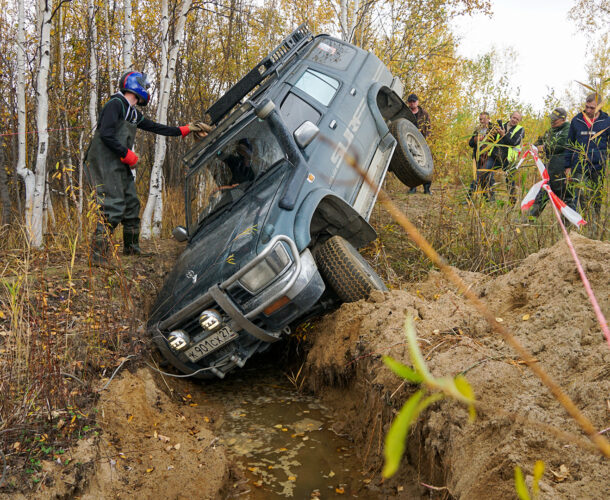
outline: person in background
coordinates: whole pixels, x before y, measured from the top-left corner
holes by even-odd
[[[481,190],[485,199],[493,202],[494,196],[492,189],[494,182],[494,177],[493,170],[485,170],[488,157],[488,153],[490,149],[489,138],[492,132],[490,121],[490,116],[488,112],[481,112],[479,116],[479,125],[474,131],[469,141],[469,145],[473,150],[473,160],[476,170],[476,177],[471,184],[468,194],[470,198],[475,191]]]
[[[608,149],[610,145],[610,116],[602,110],[602,97],[595,92],[587,96],[584,110],[576,115],[571,122],[567,139],[568,146],[565,155],[565,161],[566,173],[571,185],[572,194],[571,207],[576,210],[592,208],[588,218],[597,220],[600,216],[601,206],[602,190],[608,158]]]
[[[563,201],[568,205],[565,161],[565,155],[570,124],[567,120],[567,112],[564,108],[558,107],[552,111],[549,116],[551,124],[551,128],[546,131],[544,135],[537,140],[535,144],[546,159],[546,166],[550,178],[549,182],[549,186],[554,193]],[[528,214],[537,218],[542,213],[549,199],[547,192],[542,189],[537,196]]]
[[[415,116],[417,123],[417,127],[426,140],[430,134],[431,126],[429,114],[419,105],[419,97],[415,94],[410,94],[407,99],[408,106]],[[424,194],[431,194],[430,188],[431,186],[431,182],[427,182],[423,184]],[[416,186],[409,189],[409,193],[416,193]]]
[[[131,168],[135,168],[139,158],[133,150],[136,129],[140,129],[164,136],[186,136],[192,132],[199,132],[204,135],[212,129],[208,126],[201,123],[175,127],[157,123],[145,117],[135,106],[146,106],[150,99],[149,89],[150,85],[145,74],[139,72],[131,71],[122,75],[119,81],[119,91],[110,98],[101,111],[95,132],[85,158],[85,174],[88,182],[95,190],[95,196],[101,216],[95,228],[91,246],[91,264],[101,266],[108,266],[109,237],[120,222],[123,224],[124,255],[142,254],[139,245],[140,205]]]
[[[510,202],[513,206],[517,200],[513,168],[517,160],[524,135],[524,128],[519,124],[523,118],[519,111],[513,111],[508,122],[502,123],[499,119],[495,131],[495,137],[493,140],[494,145],[489,154],[485,169],[502,169],[505,173],[505,179]]]

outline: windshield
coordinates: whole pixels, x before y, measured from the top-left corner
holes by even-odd
[[[187,176],[187,203],[189,232],[193,231],[206,217],[231,205],[241,197],[256,177],[285,156],[279,144],[265,121],[253,119],[220,148]]]

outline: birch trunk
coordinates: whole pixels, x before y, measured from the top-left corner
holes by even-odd
[[[64,211],[69,222],[71,220],[69,202],[69,196],[73,195],[72,186],[72,173],[70,167],[70,155],[69,126],[65,110],[62,117],[65,130],[63,137],[60,135],[62,143],[63,157],[60,170],[63,193],[63,197]],[[59,80],[62,91],[61,98],[65,99],[66,95],[65,90],[66,86],[65,77],[64,53],[65,37],[63,10],[60,10],[59,15],[58,27],[59,33],[58,53],[59,65]]]
[[[350,0],[340,0],[340,5],[339,20],[342,39],[351,43],[353,38],[357,24],[358,12],[360,8],[360,0],[354,0],[350,9]]]
[[[90,57],[89,80],[90,84],[89,99],[89,109],[90,127],[91,133],[95,129],[97,122],[97,109],[98,89],[97,80],[98,82],[97,45],[97,34],[96,11],[94,0],[88,0],[88,15],[90,23]]]
[[[4,148],[0,146],[0,201],[2,213],[2,217],[0,225],[5,225],[10,223],[11,217],[11,206],[10,197],[8,189],[8,177],[7,170],[4,165]]]
[[[134,38],[132,22],[132,7],[131,0],[124,0],[123,47],[123,71],[129,71],[132,67]]]
[[[51,21],[53,9],[52,0],[39,0],[37,16],[40,37],[36,95],[37,95],[37,107],[36,124],[38,132],[38,142],[36,162],[32,215],[32,225],[31,244],[36,248],[41,248],[43,244],[45,195],[46,191],[46,165],[48,150],[48,78],[50,63],[50,43]]]
[[[104,15],[105,37],[106,54],[107,62],[107,70],[108,92],[109,96],[113,94],[113,88],[112,82],[118,78],[115,74],[112,51],[111,50],[111,42],[109,24],[109,2],[104,2]]]
[[[18,22],[17,45],[16,49],[17,53],[17,93],[18,115],[18,158],[16,170],[23,180],[25,189],[25,225],[29,240],[31,238],[32,230],[32,214],[34,186],[35,186],[34,173],[26,167],[26,108],[25,89],[26,67],[25,40],[25,13],[24,4],[25,0],[18,0]]]
[[[160,89],[160,100],[157,111],[156,119],[157,123],[166,123],[171,89],[174,81],[176,64],[179,50],[184,38],[186,19],[193,0],[183,0],[170,45],[170,34],[168,16],[168,0],[162,0],[162,54],[161,58],[162,66]],[[146,239],[159,236],[162,228],[163,212],[163,188],[164,182],[162,169],[166,153],[166,136],[157,135],[155,146],[155,151],[149,190],[149,195],[142,219],[141,228],[141,236]]]

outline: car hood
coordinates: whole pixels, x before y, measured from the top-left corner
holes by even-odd
[[[256,256],[261,230],[270,211],[277,203],[278,190],[283,183],[287,168],[280,168],[260,179],[232,206],[199,228],[167,277],[150,315],[150,321],[159,321],[181,309],[206,292],[213,285],[218,284],[229,278]]]

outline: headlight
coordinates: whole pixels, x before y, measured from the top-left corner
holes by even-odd
[[[222,318],[220,314],[215,310],[206,310],[201,313],[199,317],[199,321],[200,325],[204,331],[214,331],[220,326],[222,322]]]
[[[187,347],[190,342],[190,338],[188,334],[183,330],[176,330],[171,332],[168,336],[168,342],[171,348],[176,351],[181,351]]]
[[[271,252],[258,264],[238,280],[250,293],[255,293],[262,288],[275,279],[278,275],[282,273],[292,261],[287,251],[283,245],[278,242],[273,248]]]

